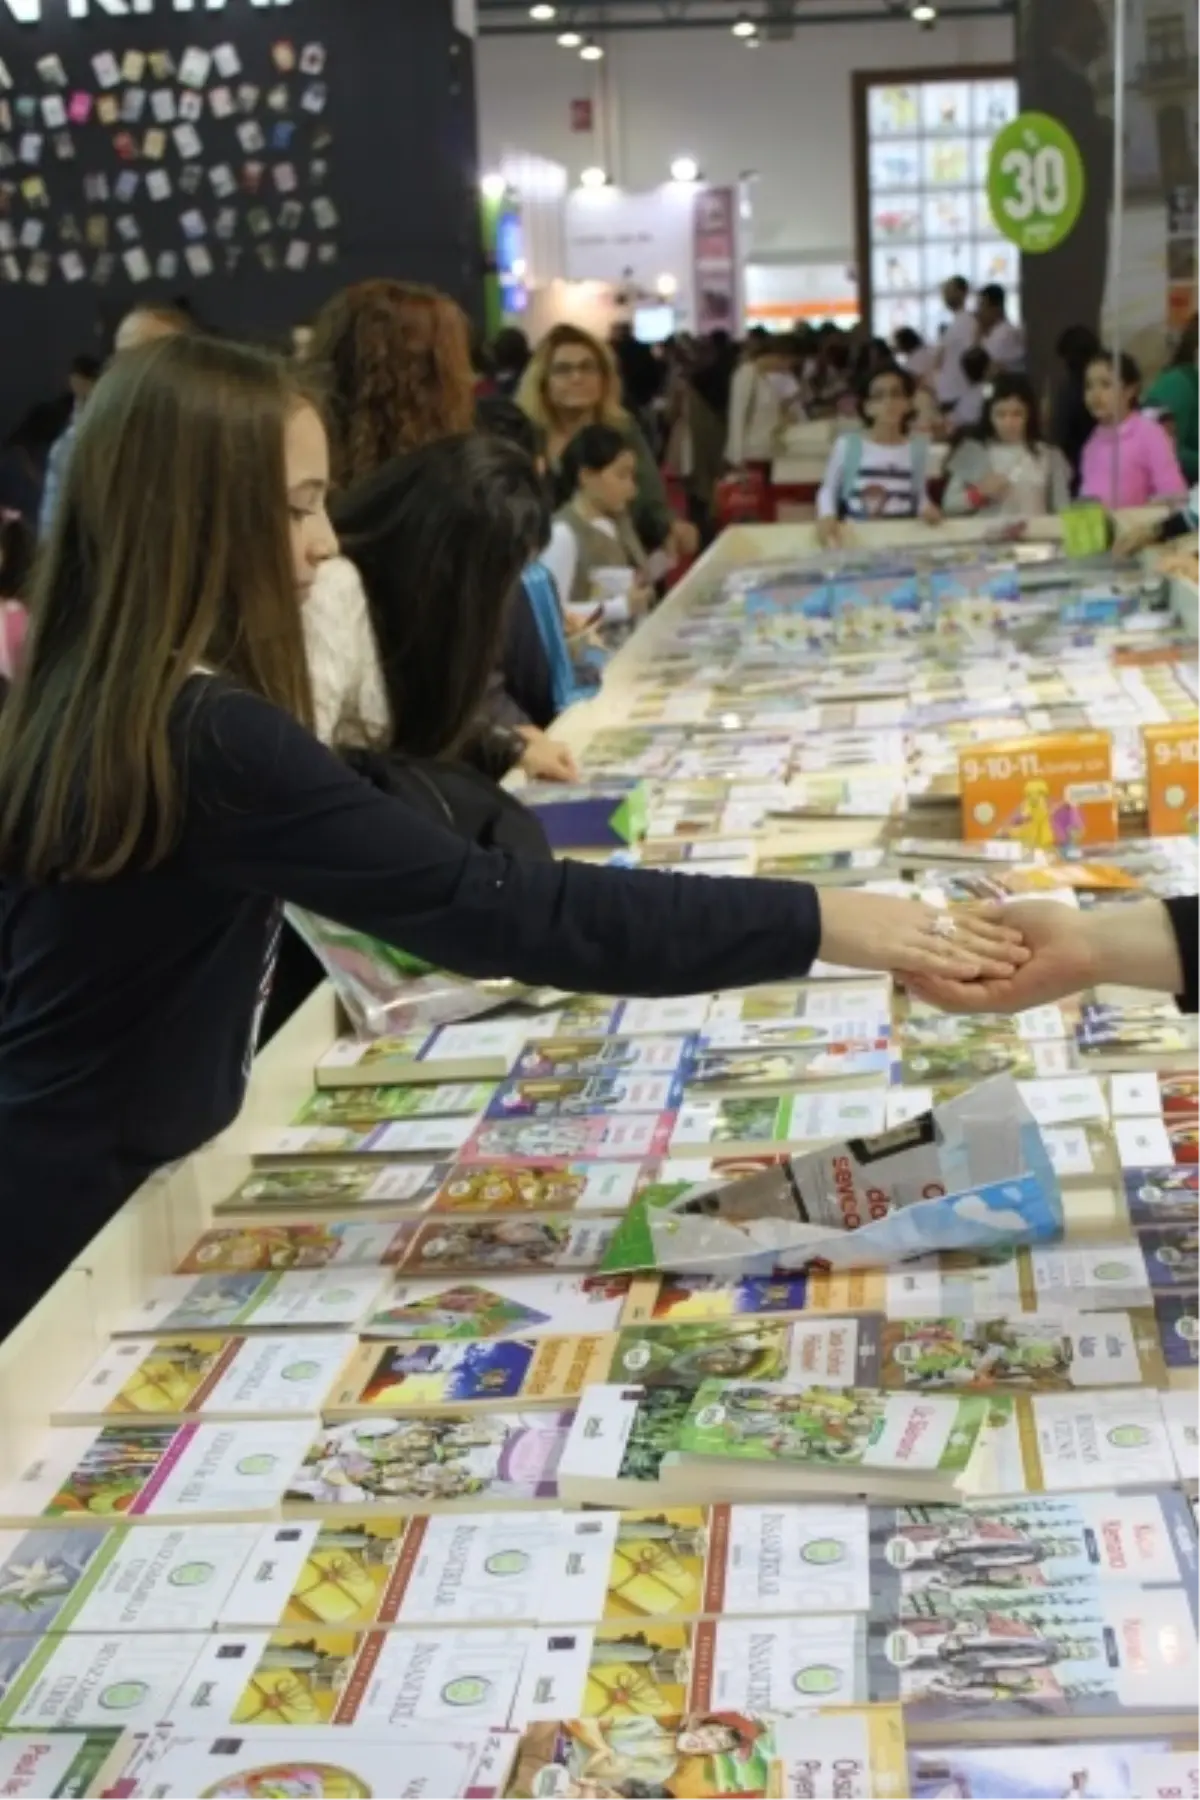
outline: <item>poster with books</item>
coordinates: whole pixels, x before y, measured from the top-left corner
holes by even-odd
[[[679,1196],[656,1197],[650,1190],[637,1197],[616,1232],[602,1265],[607,1272],[651,1269],[730,1274],[765,1273],[802,1267],[815,1259],[836,1269],[887,1264],[935,1250],[992,1251],[1060,1235],[1063,1216],[1060,1189],[1038,1128],[1010,1076],[1001,1076],[892,1130],[831,1144],[750,1179]],[[771,1106],[766,1100],[708,1103],[726,1107]],[[819,1098],[836,1103],[849,1095],[837,1094]]]
[[[391,1514],[407,1509],[431,1513],[446,1509],[550,1504],[557,1496],[556,1475],[573,1416],[572,1412],[495,1412],[435,1417],[369,1417],[328,1425],[311,1434],[289,1474],[284,1495],[285,1515],[311,1517],[342,1507]]]

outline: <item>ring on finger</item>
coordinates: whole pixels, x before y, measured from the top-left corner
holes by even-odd
[[[946,911],[936,915],[932,921],[930,927],[932,934],[938,937],[948,939],[957,935],[957,925],[953,918]]]

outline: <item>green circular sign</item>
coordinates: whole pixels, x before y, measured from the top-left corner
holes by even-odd
[[[1025,254],[1035,254],[1055,249],[1073,230],[1083,205],[1086,181],[1083,161],[1074,138],[1060,121],[1042,112],[1025,112],[1000,131],[991,148],[988,173],[988,200],[997,228]]]

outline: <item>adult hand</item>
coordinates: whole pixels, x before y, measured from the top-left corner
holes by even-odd
[[[1103,906],[1084,914],[1057,902],[1028,900],[1004,906],[1004,920],[1019,929],[1030,954],[1013,976],[964,982],[957,978],[920,977],[908,984],[917,996],[948,1011],[1012,1013],[1069,996],[1102,982],[1115,982],[1172,992],[1181,989],[1183,981],[1178,946],[1167,909],[1156,899]]]
[[[531,779],[571,784],[579,779],[579,769],[573,754],[565,744],[539,733],[534,736],[527,736],[527,746],[518,766]]]
[[[930,526],[940,525],[944,516],[939,508],[932,500],[924,499],[921,504],[918,514],[920,521]]]
[[[700,539],[697,527],[686,519],[679,518],[674,521],[668,536],[667,547],[681,560],[690,559],[696,555],[699,549]]]
[[[816,533],[819,545],[826,548],[839,548],[844,544],[845,534],[842,522],[835,517],[821,517],[816,524]]]
[[[956,987],[1013,980],[1029,955],[1018,928],[1008,920],[1009,909],[996,906],[968,907],[940,910],[918,901],[834,889],[818,891],[822,925],[820,955],[825,961],[850,967],[888,971],[905,978],[930,977]]]

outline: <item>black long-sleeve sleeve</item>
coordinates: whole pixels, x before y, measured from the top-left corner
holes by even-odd
[[[665,875],[657,872],[613,871],[570,862],[540,863],[476,849],[360,780],[288,717],[257,698],[214,687],[194,705],[188,733],[191,789],[184,852],[190,868],[205,881],[240,891],[279,897],[393,943],[455,972],[480,977],[507,975],[534,984],[653,997],[795,977],[806,972],[819,948],[820,920],[816,891],[805,884]]]
[[[1192,896],[1169,899],[1165,902],[1177,940],[1183,977],[1183,988],[1178,997],[1178,1004],[1183,1012],[1194,1014],[1200,1011],[1200,996],[1198,990],[1198,898]]]

